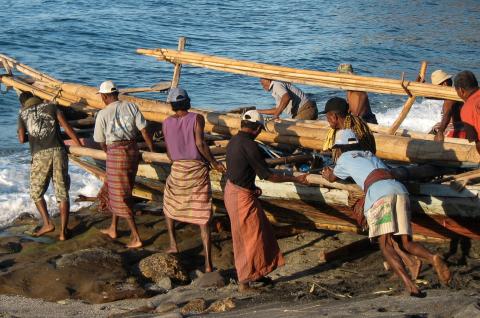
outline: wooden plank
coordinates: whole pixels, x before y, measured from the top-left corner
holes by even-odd
[[[176,63],[174,69],[171,85],[172,88],[178,87],[180,80],[181,71],[182,65],[181,63]],[[184,37],[180,37],[178,43],[178,51],[183,51],[185,48],[186,42],[186,38]]]

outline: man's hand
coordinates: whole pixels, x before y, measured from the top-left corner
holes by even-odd
[[[333,169],[330,167],[324,167],[322,170],[322,177],[329,181],[329,182],[333,182],[336,178],[334,174],[333,173]]]
[[[226,170],[225,166],[221,163],[217,161],[216,161],[211,165],[215,168],[214,169],[223,174],[227,171]]]
[[[439,131],[438,131],[435,136],[434,139],[434,141],[441,142],[445,141],[444,140],[444,136],[443,132]]]
[[[305,185],[309,185],[309,183],[307,179],[308,175],[309,174],[304,174],[300,175],[294,178],[296,179],[295,182],[298,183]]]

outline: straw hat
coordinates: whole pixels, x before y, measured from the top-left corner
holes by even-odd
[[[436,85],[440,85],[441,84],[445,81],[452,78],[452,75],[450,75],[446,73],[442,70],[435,70],[431,75],[431,80],[432,84]]]

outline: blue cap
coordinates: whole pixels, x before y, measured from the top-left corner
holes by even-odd
[[[171,88],[169,91],[166,101],[171,103],[174,102],[182,102],[188,100],[189,100],[189,95],[188,97],[187,91],[179,87],[175,87],[177,88]]]

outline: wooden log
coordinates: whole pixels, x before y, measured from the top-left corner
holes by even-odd
[[[182,64],[180,63],[176,63],[174,69],[171,85],[171,87],[178,87],[178,86],[180,79]],[[185,48],[186,42],[186,38],[184,37],[180,37],[178,43],[178,51],[183,51]]]
[[[394,135],[404,120],[407,116],[416,99],[416,95],[410,95],[402,108],[401,112],[393,124],[388,132],[390,135]],[[423,61],[420,68],[419,75],[417,79],[418,82],[424,82],[427,66],[427,62]]]
[[[295,155],[277,158],[268,159],[266,160],[268,164],[268,165],[272,166],[285,164],[294,163],[304,163],[313,160],[313,156],[310,154],[303,154],[299,155]]]
[[[73,146],[68,147],[70,154],[78,156],[84,156],[99,160],[106,160],[108,155],[102,150],[94,149],[85,147]],[[158,153],[147,152],[141,151],[142,160],[146,162],[167,163],[171,163],[166,154]]]
[[[352,90],[372,92],[402,95],[407,95],[401,84],[400,80],[361,76],[357,75],[343,74],[298,69],[224,58],[191,52],[170,50],[161,48],[153,50],[149,49],[138,49],[136,53],[153,56],[159,59],[175,63],[189,64],[195,66],[233,73],[251,76],[268,78],[276,80],[287,81],[301,84],[314,85],[345,90]],[[441,87],[424,83],[409,83],[407,88],[413,95],[444,99],[460,100],[453,88]]]
[[[118,91],[122,94],[140,93],[143,92],[156,92],[168,90],[171,86],[171,82],[162,82],[153,85],[149,87],[126,88],[121,89]]]

